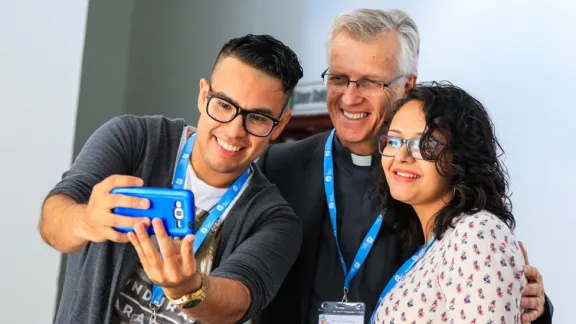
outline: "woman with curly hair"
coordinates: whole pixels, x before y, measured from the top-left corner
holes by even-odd
[[[463,90],[448,83],[420,84],[408,92],[407,97],[397,102],[385,134],[379,137],[379,147],[384,174],[381,178],[380,193],[384,203],[389,208],[386,218],[389,228],[401,235],[406,245],[401,248],[411,255],[384,290],[372,320],[377,323],[520,323],[521,308],[519,303],[526,281],[523,271],[524,259],[513,232],[515,224],[508,195],[507,174],[499,159],[501,148],[495,135],[493,124],[482,104]]]

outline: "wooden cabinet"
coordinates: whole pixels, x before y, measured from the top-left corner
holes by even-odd
[[[280,136],[274,143],[280,143],[282,142],[299,140],[324,131],[331,130],[333,127],[332,123],[328,114],[318,114],[316,115],[294,115],[289,122]]]
[[[288,104],[288,109],[291,109],[293,113],[291,119],[281,135],[274,143],[299,140],[310,136],[319,133],[329,130],[333,128],[330,118],[327,112],[326,103],[327,93],[323,81],[317,79],[316,81],[300,82],[292,95]]]

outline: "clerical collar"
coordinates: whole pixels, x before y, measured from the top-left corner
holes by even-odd
[[[371,166],[372,158],[372,156],[362,156],[354,154],[355,153],[350,153],[352,160],[353,164],[357,165],[358,166]]]
[[[364,167],[371,166],[373,162],[378,163],[376,160],[375,155],[365,156],[356,155],[348,150],[344,147],[342,145],[336,136],[334,136],[334,145],[335,155],[337,158],[345,161],[356,166]]]

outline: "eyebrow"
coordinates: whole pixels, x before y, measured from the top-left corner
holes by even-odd
[[[227,95],[225,93],[216,91],[217,92],[212,92],[216,95],[238,107],[239,107],[243,110],[245,110],[251,112],[260,113],[268,115],[273,116],[273,112],[270,108],[262,107],[264,108],[245,109],[234,100]]]
[[[385,77],[374,75],[372,75],[368,74],[370,75],[365,75],[357,79],[360,80],[367,79],[373,81],[386,82],[388,81],[382,81],[387,79],[387,77]],[[344,76],[348,78],[350,78],[350,76],[349,75],[345,73],[335,72],[329,69],[327,73],[331,75]]]
[[[391,132],[396,133],[401,135],[402,134],[403,134],[400,130],[394,129],[390,129],[389,132]],[[420,132],[415,133],[416,136],[420,136],[424,133]]]

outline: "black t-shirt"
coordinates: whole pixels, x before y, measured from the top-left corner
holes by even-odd
[[[380,167],[380,155],[371,156],[371,165],[367,166],[358,165],[353,161],[352,154],[343,147],[335,137],[334,148],[335,191],[337,212],[337,231],[341,249],[348,271],[365,236],[381,211],[375,186],[377,181],[373,176],[374,167]],[[387,234],[387,230],[383,224],[368,257],[355,277],[351,281],[348,296],[349,302],[364,302],[366,306],[366,321],[368,321],[385,286],[400,266],[397,255],[397,237]],[[318,323],[318,309],[322,301],[341,301],[343,296],[344,275],[335,241],[328,211],[327,210],[323,221],[322,236],[319,251],[319,259],[314,282],[309,315],[309,323]]]

